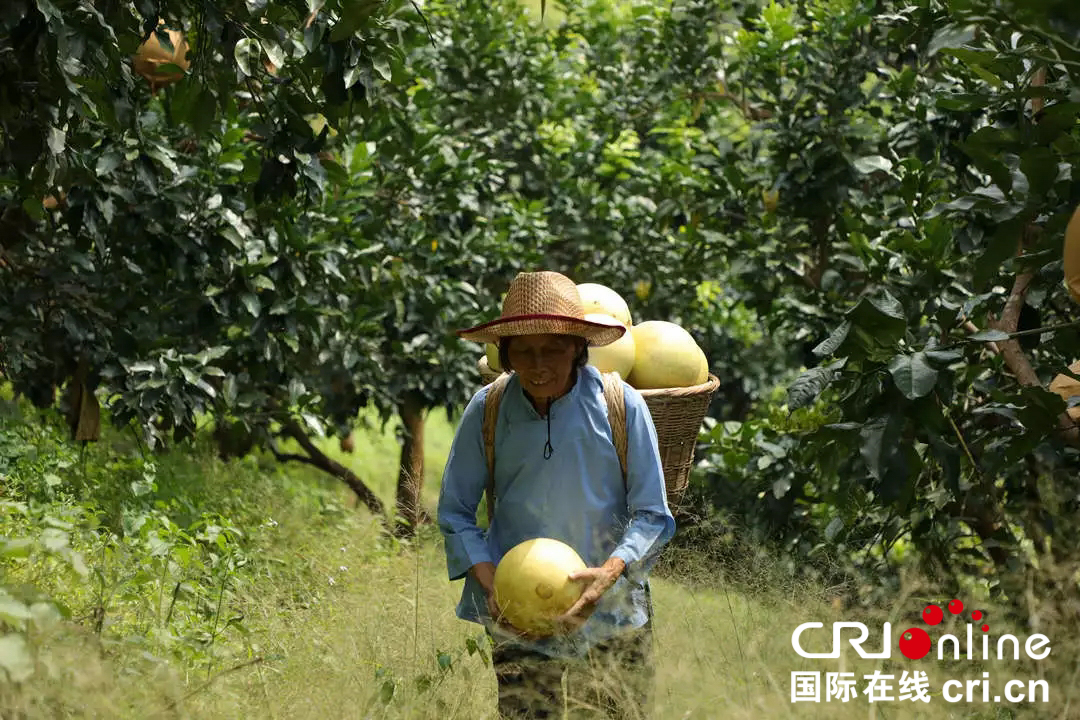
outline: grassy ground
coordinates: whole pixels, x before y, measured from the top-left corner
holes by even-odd
[[[108,605],[113,624],[99,636],[88,621],[60,623],[30,637],[37,651],[38,671],[19,688],[0,686],[0,718],[319,718],[493,718],[495,690],[478,627],[455,619],[453,610],[461,585],[447,582],[440,540],[432,530],[412,544],[385,538],[365,513],[353,510],[336,485],[303,466],[282,467],[252,459],[226,465],[207,454],[159,459],[159,493],[196,486],[204,498],[218,497],[232,487],[251,512],[243,518],[248,543],[243,566],[230,576],[229,593],[213,623],[217,642],[181,651],[161,637],[161,625],[141,623],[154,592]],[[1011,670],[1008,663],[905,661],[896,654],[892,661],[859,660],[850,649],[838,660],[803,660],[791,650],[791,632],[800,622],[856,619],[831,605],[823,589],[791,582],[748,549],[745,566],[718,568],[701,555],[669,557],[654,580],[658,662],[656,718],[936,718],[1077,717],[1077,682],[1051,684],[1052,706],[997,708],[993,702],[948,703],[939,695],[943,680],[991,674],[991,699],[1007,679],[1038,674],[1039,666]],[[333,441],[324,447],[363,476],[388,501],[392,500],[398,450],[389,427],[387,434],[358,434],[355,454],[341,455]],[[859,675],[859,697],[846,703],[792,703],[790,672],[799,670],[854,671]],[[878,668],[895,673],[892,694],[904,669],[929,671],[932,701],[869,703],[861,676]],[[452,429],[444,416],[434,414],[428,424],[425,499],[432,508]],[[895,612],[893,642],[923,606],[917,598],[897,598],[896,608],[879,608],[878,619]],[[52,584],[71,606],[75,619],[92,614],[93,596]],[[831,640],[824,629],[808,637],[807,650],[826,651]],[[191,624],[214,613],[203,605],[193,604]],[[880,624],[871,626],[869,649],[881,649]],[[28,569],[17,567],[5,582],[28,577]],[[221,628],[227,617],[241,620]]]

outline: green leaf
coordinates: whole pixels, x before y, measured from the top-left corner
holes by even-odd
[[[246,292],[241,294],[240,298],[245,307],[253,317],[258,318],[261,311],[261,303],[256,295],[250,292]]]
[[[325,430],[320,420],[312,414],[306,413],[302,413],[301,416],[313,433],[318,437],[325,437]]]
[[[1029,185],[1028,196],[1033,201],[1041,203],[1058,178],[1059,171],[1058,160],[1054,153],[1045,147],[1032,147],[1023,153],[1020,166],[1021,170],[1028,180]]]
[[[258,289],[268,290],[272,291],[276,289],[274,282],[269,278],[263,275],[257,275],[253,280],[254,286]]]
[[[884,418],[879,418],[865,425],[860,432],[862,443],[860,454],[870,474],[879,481],[886,477],[890,464],[897,457],[900,438],[899,431],[903,424],[903,416],[897,414]]]
[[[181,372],[188,384],[195,386],[197,386],[200,381],[200,377],[188,368],[183,366],[180,367]]]
[[[9,558],[24,558],[29,557],[32,552],[34,545],[34,541],[30,538],[23,537],[8,539],[0,538],[0,557]]]
[[[218,102],[214,94],[209,88],[203,87],[199,92],[197,100],[191,104],[191,112],[187,120],[197,135],[201,137],[206,134],[217,115]]]
[[[983,109],[991,103],[992,99],[989,95],[973,93],[958,93],[938,97],[936,103],[938,107],[945,110],[962,111],[969,111]]]
[[[392,75],[389,63],[385,60],[380,58],[372,60],[372,66],[386,82],[391,82],[392,78]]]
[[[62,21],[64,16],[51,0],[35,0],[35,3],[38,9],[47,20],[55,20]]]
[[[813,354],[819,357],[827,357],[833,354],[843,343],[851,329],[852,325],[849,320],[844,320],[830,335],[828,338],[818,345],[812,350]]]
[[[931,57],[946,48],[959,47],[971,42],[975,36],[975,27],[971,25],[965,26],[950,24],[938,29],[928,45],[927,54]]]
[[[216,397],[217,394],[213,387],[204,380],[200,378],[197,382],[196,386],[212,398]]]
[[[852,323],[856,330],[854,341],[863,344],[878,345],[882,347],[892,347],[903,337],[908,326],[902,305],[887,290],[881,289],[874,293],[862,297],[845,315]]]
[[[0,666],[7,674],[9,681],[16,683],[21,683],[28,679],[34,672],[34,663],[25,639],[21,634],[9,634],[0,637]]]
[[[888,366],[894,382],[900,391],[910,400],[914,400],[929,394],[934,388],[937,382],[938,372],[927,361],[926,353],[919,351],[912,354],[899,354],[894,357]]]
[[[6,624],[17,629],[22,630],[26,628],[26,621],[31,620],[33,616],[30,609],[23,603],[0,590],[0,623]]]
[[[1009,335],[1002,331],[994,329],[986,329],[972,334],[967,337],[968,340],[980,342],[1001,342],[1009,339]]]
[[[813,368],[802,373],[787,389],[787,407],[792,411],[811,405],[814,401],[831,383],[835,377],[837,370],[846,362],[842,360],[830,364]]]
[[[66,146],[66,135],[64,131],[55,127],[49,127],[47,138],[49,148],[54,155],[58,155],[62,153]]]
[[[223,392],[226,403],[231,407],[235,405],[237,398],[237,386],[235,376],[229,375],[223,383]]]
[[[85,579],[90,576],[90,571],[81,553],[73,550],[69,550],[66,554],[68,562],[73,570],[81,577]]]
[[[394,696],[396,689],[393,679],[385,679],[381,685],[379,694],[380,700],[384,705],[390,703]]]
[[[285,53],[278,44],[265,38],[261,40],[261,46],[271,63],[278,68],[284,66],[286,59]]]
[[[869,174],[878,171],[891,172],[894,164],[888,159],[879,155],[872,155],[860,158],[854,161],[853,165],[856,171],[862,174]]]
[[[927,350],[925,354],[931,362],[944,366],[962,360],[964,356],[962,352],[957,350]]]
[[[256,39],[250,38],[243,38],[237,42],[234,51],[234,58],[240,71],[247,77],[253,76],[253,66],[257,66],[261,53],[261,47]]]
[[[120,166],[123,161],[123,156],[118,152],[110,151],[101,155],[98,159],[95,170],[98,176],[105,176],[111,174],[116,168]]]
[[[45,549],[51,552],[57,552],[69,546],[69,536],[67,532],[54,528],[46,528],[41,535],[41,542]]]
[[[32,622],[35,628],[42,630],[47,630],[53,627],[64,618],[62,614],[54,604],[50,602],[35,602],[30,608]]]
[[[227,355],[230,350],[229,346],[212,346],[201,351],[194,356],[196,361],[204,365],[209,362],[219,359]]]

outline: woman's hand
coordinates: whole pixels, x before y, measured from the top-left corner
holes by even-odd
[[[487,594],[487,607],[489,615],[498,629],[515,637],[526,640],[535,639],[533,635],[514,626],[504,617],[493,592]]]
[[[470,570],[485,593],[487,610],[492,622],[502,631],[520,638],[529,639],[533,637],[528,633],[515,627],[504,618],[495,598],[494,585],[495,564],[488,562],[475,564]]]
[[[613,586],[626,567],[622,558],[612,557],[600,567],[588,568],[572,573],[568,576],[570,580],[587,583],[583,592],[576,603],[562,615],[556,618],[556,622],[566,632],[576,631],[587,621],[595,609],[597,603],[608,589]]]

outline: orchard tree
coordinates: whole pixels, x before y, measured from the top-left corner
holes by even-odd
[[[43,408],[57,403],[56,388],[68,385],[63,399],[77,441],[96,438],[98,386],[116,423],[139,422],[153,444],[190,437],[201,414],[217,416],[224,451],[270,438],[270,429],[282,430],[305,448],[304,458],[342,476],[376,512],[382,504],[355,476],[317,451],[307,434],[322,431],[325,417],[344,427],[364,402],[366,387],[378,386],[379,371],[365,345],[372,319],[351,304],[352,283],[347,268],[361,256],[354,236],[329,232],[318,202],[334,183],[335,162],[325,146],[331,135],[356,136],[391,76],[398,31],[423,22],[410,3],[142,1],[95,4],[17,0],[0,21],[0,125],[3,129],[0,202],[0,371],[17,389]],[[145,41],[156,47],[152,58],[138,49]]]
[[[990,589],[1020,606],[1032,578],[1050,600],[1063,598],[1068,586],[1046,568],[1067,565],[1080,540],[1065,518],[1076,511],[1078,467],[1077,428],[1049,382],[1075,360],[1079,326],[1062,280],[1062,231],[1079,202],[1080,129],[1074,88],[1080,66],[1072,38],[1043,25],[1025,25],[985,3],[920,3],[891,7],[849,0],[748,10],[727,42],[724,84],[750,108],[751,129],[737,140],[725,175],[744,190],[748,222],[718,219],[709,228],[729,239],[742,260],[727,281],[743,290],[772,332],[804,340],[813,350],[805,371],[787,390],[786,417],[765,404],[748,423],[716,423],[699,489],[762,533],[822,567],[834,557],[856,578],[891,578],[905,547],[928,572],[954,584],[991,576]]]

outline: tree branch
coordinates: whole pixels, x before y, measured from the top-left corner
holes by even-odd
[[[995,322],[990,322],[993,328],[1009,334],[1017,331],[1019,317],[1034,275],[1033,271],[1027,271],[1017,276],[1000,318]],[[1023,351],[1017,339],[1010,338],[1001,342],[1000,351],[1005,362],[1020,384],[1027,386],[1040,385],[1038,378],[1027,356]]]
[[[275,447],[271,449],[277,460],[293,460],[314,466],[342,480],[356,495],[372,514],[380,517],[386,514],[383,502],[365,485],[363,481],[348,468],[327,456],[314,444],[295,419],[290,418],[283,423],[283,435],[295,439],[308,456],[279,453]]]
[[[1035,272],[1028,270],[1017,275],[1010,293],[999,319],[990,323],[992,327],[1008,334],[1016,333],[1021,312]],[[1005,363],[1021,385],[1028,387],[1041,386],[1037,375],[1015,336],[1001,342],[1000,351]],[[1075,445],[1080,445],[1080,427],[1066,412],[1059,416],[1058,423],[1067,441]],[[1023,255],[1031,235],[1039,229],[1032,224],[1027,227],[1018,242],[1017,257]],[[1045,66],[1036,71],[1032,80],[1032,87],[1045,85],[1046,70]],[[1042,98],[1034,98],[1032,104],[1033,115],[1036,123],[1043,104]]]

